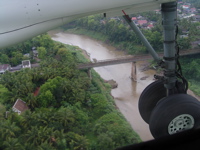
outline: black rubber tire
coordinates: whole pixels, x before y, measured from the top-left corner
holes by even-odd
[[[160,100],[165,97],[166,97],[166,89],[161,81],[158,80],[154,82],[147,86],[141,94],[139,99],[138,106],[140,114],[143,119],[146,123],[149,123],[149,121],[152,111],[158,102]]]
[[[158,138],[164,136],[170,135],[168,131],[168,127],[172,120],[176,118],[178,116],[187,114],[188,115],[192,116],[194,120],[194,124],[193,128],[196,128],[200,126],[200,102],[195,98],[189,95],[185,94],[177,94],[165,98],[163,99],[158,104],[152,112],[151,117],[149,123],[149,127],[152,134],[154,138]],[[181,129],[180,129],[181,131],[183,130]]]

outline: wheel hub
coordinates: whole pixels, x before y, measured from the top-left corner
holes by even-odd
[[[173,119],[168,126],[168,132],[170,135],[181,131],[193,128],[194,124],[194,119],[191,115],[187,114],[184,114],[180,115]]]

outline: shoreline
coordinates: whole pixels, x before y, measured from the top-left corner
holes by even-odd
[[[152,69],[148,66],[150,66],[149,62],[147,62],[143,61],[146,63],[144,63],[139,66],[139,70],[142,72],[150,70],[155,70],[153,69]],[[194,94],[194,92],[192,90],[188,89],[187,94],[188,94],[194,97],[198,100],[200,101],[200,96]],[[85,57],[86,58],[89,60],[90,60],[90,56],[88,52],[85,50],[81,49],[82,53]],[[146,80],[146,78],[150,77],[148,76],[144,76],[139,79],[144,80]],[[106,82],[107,81],[108,83],[109,80],[102,79]],[[132,82],[136,82],[138,81],[134,81]],[[155,74],[160,74],[158,73],[157,73]],[[112,78],[111,80],[113,80]]]
[[[139,76],[138,78],[139,82],[134,82],[130,79],[131,63],[123,64],[97,68],[93,69],[100,75],[102,79],[110,80],[111,79],[115,80],[118,84],[118,88],[112,89],[110,93],[113,98],[116,108],[123,116],[130,125],[133,131],[137,133],[142,141],[147,141],[153,139],[151,135],[148,127],[145,122],[141,118],[137,107],[138,105],[138,97],[141,91],[146,84],[153,82],[152,77],[150,77],[146,80],[139,80]],[[58,41],[62,43],[77,46],[82,49],[86,56],[90,55],[92,61],[95,57],[97,60],[108,59],[112,59],[126,55],[122,52],[117,51],[113,46],[108,46],[101,41],[95,40],[89,37],[82,35],[78,35],[66,33],[60,33],[63,31],[58,30],[50,33],[54,33],[52,37]],[[144,77],[145,76],[143,71],[138,75]],[[138,62],[137,65],[141,64],[141,62]],[[149,71],[149,75],[151,74]],[[84,51],[87,50],[87,52]]]
[[[139,134],[142,141],[145,141],[153,139],[149,132],[149,128],[147,124],[142,120],[138,113],[139,113],[138,110],[137,105],[140,93],[153,81],[153,75],[155,74],[155,70],[149,69],[144,69],[149,62],[147,61],[146,60],[145,64],[142,62],[138,62],[137,65],[137,82],[131,81],[130,76],[129,69],[128,69],[126,74],[124,74],[126,70],[123,70],[125,66],[120,66],[121,73],[122,71],[124,76],[120,77],[120,79],[116,69],[114,71],[112,68],[112,73],[107,75],[108,74],[104,74],[110,69],[106,69],[102,68],[101,69],[97,68],[97,72],[100,71],[100,75],[102,79],[113,79],[118,78],[117,81],[118,82],[120,83],[118,88],[112,89],[111,94],[114,98],[115,104],[122,114],[131,125],[133,130]],[[90,37],[83,35],[73,34],[65,32],[63,33],[59,33],[57,36],[62,38],[63,39],[67,37],[70,39],[62,41],[67,41],[66,43],[70,45],[76,45],[77,42],[72,42],[77,40],[77,36],[78,38],[79,36],[78,41],[82,40],[82,41],[79,47],[90,60],[89,56],[91,52],[91,59],[96,58],[101,60],[101,58],[106,59],[107,57],[107,53],[99,57],[99,53],[97,53],[98,51],[93,46],[97,46],[101,49],[97,49],[100,51],[106,47],[104,42],[97,40],[95,40]],[[119,52],[116,48],[112,48],[111,53],[113,54],[116,52],[117,55],[113,57],[124,55],[120,52],[119,54]],[[131,88],[135,92],[130,95],[127,95]],[[91,38],[92,42],[87,45],[84,44],[90,39]],[[54,34],[60,32],[62,32],[61,30],[57,30],[57,32],[55,30]],[[104,71],[103,76],[101,74],[104,69]],[[87,52],[83,49],[87,48]],[[141,78],[144,77],[143,81]],[[103,46],[101,45],[103,42]],[[128,72],[128,76],[126,75]],[[56,35],[53,36],[56,37]],[[128,68],[132,66],[126,65],[130,66]],[[116,75],[117,72],[117,77]]]

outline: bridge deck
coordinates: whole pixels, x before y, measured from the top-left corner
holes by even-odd
[[[84,69],[96,67],[100,67],[104,66],[120,64],[139,61],[145,60],[149,60],[153,59],[151,55],[149,54],[147,55],[139,55],[124,57],[113,59],[103,60],[99,60],[96,62],[83,63],[78,65],[78,69]],[[180,51],[180,56],[184,56],[189,55],[200,53],[200,50],[198,49],[194,49],[196,50],[190,50]],[[157,54],[161,57],[163,57],[163,53],[161,53]]]

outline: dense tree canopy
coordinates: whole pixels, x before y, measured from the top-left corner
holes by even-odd
[[[12,66],[16,66],[20,64],[22,60],[25,60],[30,59],[32,63],[34,61],[33,58],[34,57],[29,57],[33,55],[32,53],[33,48],[37,48],[37,49],[39,52],[39,56],[40,58],[47,54],[47,52],[49,56],[53,53],[57,52],[58,49],[62,47],[59,43],[55,45],[48,34],[43,34],[39,36],[38,36],[17,45],[13,46],[3,49],[1,49],[0,54],[0,63],[3,64],[9,64]],[[30,54],[30,56],[27,56],[23,54]],[[48,49],[48,53],[47,51]],[[57,47],[54,47],[55,46]]]
[[[85,61],[78,47],[68,46],[53,42],[48,35],[45,34],[34,38],[24,43],[34,43],[39,53],[40,63],[39,61],[40,67],[28,69],[28,68],[13,72],[7,72],[1,76],[0,85],[0,149],[40,149],[79,150],[107,150],[129,144],[137,143],[141,141],[136,133],[132,130],[130,126],[115,108],[113,101],[109,93],[110,91],[110,86],[106,85],[97,73],[92,71],[93,80],[88,79],[87,71],[77,69],[76,66],[78,62]],[[8,57],[10,64],[15,60],[17,65],[21,61],[24,53],[23,47],[21,45],[29,47],[29,52],[33,48],[28,44],[21,44],[18,46],[8,48],[11,52],[0,54]],[[12,107],[18,98],[23,99],[30,109],[19,115],[11,110]],[[104,130],[96,132],[98,126],[106,131],[104,135]],[[101,118],[105,118],[106,122],[100,125]],[[107,114],[112,114],[114,118],[107,118]],[[5,118],[5,112],[8,111],[7,118]],[[21,46],[22,52],[18,51]],[[6,60],[6,58],[0,58]]]

